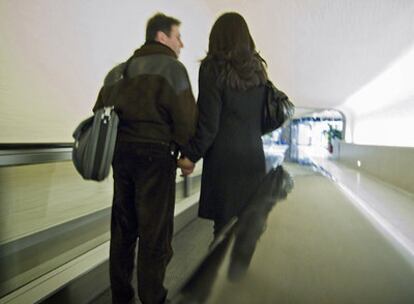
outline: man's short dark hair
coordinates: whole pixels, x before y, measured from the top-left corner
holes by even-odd
[[[146,34],[146,41],[154,41],[156,37],[158,31],[162,31],[163,32],[168,36],[170,36],[172,26],[177,25],[178,27],[181,23],[178,19],[171,17],[161,13],[157,13],[157,14],[150,18],[147,23]]]

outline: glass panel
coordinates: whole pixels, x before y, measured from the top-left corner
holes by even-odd
[[[109,239],[109,217],[112,192],[112,178],[108,179],[102,183],[88,182],[79,177],[71,162],[60,162],[56,163],[0,168],[0,297],[4,295],[95,247]]]
[[[110,213],[112,200],[113,182],[111,177],[100,183],[83,180],[75,170],[70,161],[53,163],[11,167],[0,167],[0,298],[3,296],[109,240]],[[199,192],[201,177],[199,169],[190,179],[189,195]],[[186,197],[183,178],[177,177],[177,204]]]

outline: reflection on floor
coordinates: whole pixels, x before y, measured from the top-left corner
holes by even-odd
[[[403,254],[408,254],[407,259],[414,259],[414,195],[392,185],[386,183],[364,172],[353,169],[339,162],[326,159],[317,158],[313,160],[326,171],[330,172],[331,175],[344,192],[367,217],[370,220],[393,242],[403,251]]]
[[[414,291],[412,287],[414,280],[414,267],[403,256],[355,207],[334,182],[309,168],[293,164],[286,164],[285,168],[294,175],[295,187],[286,200],[275,207],[269,216],[266,231],[260,239],[246,276],[237,283],[228,281],[227,271],[230,255],[226,255],[207,303],[349,303],[414,303]]]
[[[411,285],[414,280],[414,270],[413,263],[373,225],[350,200],[335,182],[315,171],[313,167],[288,163],[283,165],[293,176],[296,186],[286,200],[277,205],[269,216],[265,233],[259,241],[249,269],[245,277],[237,283],[229,282],[227,278],[227,267],[230,256],[226,256],[207,303],[291,303],[295,304],[308,303],[329,304],[344,303],[414,303],[414,290]],[[196,220],[177,235],[174,241],[175,255],[168,271],[166,283],[173,295],[207,251],[207,247],[211,240],[211,222]],[[110,292],[108,291],[91,303],[110,303]]]

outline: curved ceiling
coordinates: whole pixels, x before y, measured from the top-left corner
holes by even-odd
[[[414,0],[374,0],[354,1],[332,0],[258,0],[254,1],[242,0],[206,0],[205,3],[216,16],[226,11],[237,11],[246,18],[259,50],[268,62],[270,75],[277,84],[288,93],[298,106],[317,108],[338,108],[351,96],[362,89],[414,46]]]

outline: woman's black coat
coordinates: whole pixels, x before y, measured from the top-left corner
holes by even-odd
[[[182,153],[195,163],[203,156],[203,166],[199,213],[200,217],[221,221],[227,221],[232,217],[238,215],[255,191],[265,175],[265,162],[261,136],[261,115],[265,96],[265,89],[264,85],[253,87],[244,91],[232,89],[217,83],[218,74],[217,69],[207,68],[205,62],[200,66],[199,77],[199,95],[198,99],[199,119],[195,135],[188,145],[182,149]]]

